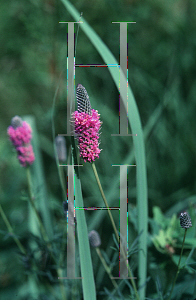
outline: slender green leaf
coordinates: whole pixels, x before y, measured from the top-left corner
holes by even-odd
[[[76,209],[77,229],[79,244],[79,249],[81,269],[81,274],[83,278],[82,281],[83,291],[83,295],[85,300],[92,300],[96,299],[96,292],[94,278],[92,263],[89,243],[87,226],[86,222],[84,209]],[[79,172],[78,167],[75,167],[74,177],[75,179],[75,185],[74,183],[75,191],[75,206],[83,208],[84,206],[82,193],[81,188],[81,183],[79,177]],[[74,139],[72,136],[72,160],[74,163],[74,165],[78,165],[76,155],[76,151]]]

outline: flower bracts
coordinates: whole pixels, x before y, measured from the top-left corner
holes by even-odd
[[[79,113],[84,112],[90,115],[92,115],[92,110],[91,105],[88,94],[85,88],[80,84],[78,84],[77,87],[76,91],[76,95],[78,111]]]

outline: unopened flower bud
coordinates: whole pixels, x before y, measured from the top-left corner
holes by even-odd
[[[62,136],[58,136],[55,138],[55,142],[57,154],[59,161],[64,162],[66,161],[67,157],[66,142],[65,138]]]
[[[180,224],[182,228],[185,228],[187,229],[193,226],[192,225],[191,219],[188,213],[186,212],[182,213],[180,215]]]
[[[19,116],[16,116],[12,118],[11,121],[11,125],[15,130],[17,127],[21,127],[23,125],[23,121],[22,120]]]
[[[90,102],[88,94],[85,88],[80,84],[78,84],[77,87],[76,92],[76,96],[77,102],[78,112],[81,113],[83,112],[89,114],[87,115],[92,115],[91,103]]]
[[[94,230],[93,230],[89,232],[88,236],[90,245],[95,248],[100,246],[101,244],[101,240],[98,232]]]

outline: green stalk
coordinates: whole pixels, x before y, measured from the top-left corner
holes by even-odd
[[[178,264],[177,269],[176,275],[173,282],[172,287],[168,300],[172,299],[171,298],[174,287],[179,273],[180,271],[180,264],[182,256],[184,245],[185,240],[187,231],[187,228],[185,228],[185,231],[182,245],[181,252]]]
[[[109,211],[109,206],[108,204],[100,182],[98,174],[94,162],[91,163],[95,176],[95,177],[103,199],[106,206],[108,210],[107,209],[113,228],[118,242],[119,244],[119,238],[118,231],[117,231],[115,223],[110,210]],[[137,300],[139,300],[139,296],[137,290],[134,279],[133,280],[133,275],[129,265],[128,263],[128,272],[132,286],[133,286],[136,297]],[[122,253],[124,257],[125,261],[127,259],[126,255],[123,248],[123,250]]]
[[[18,238],[15,235],[13,229],[6,216],[1,205],[0,206],[0,213],[5,224],[8,230],[8,231],[13,238],[21,252],[25,255],[27,255],[27,253],[25,249]]]
[[[109,206],[107,202],[106,198],[101,185],[97,171],[94,162],[92,162],[92,165],[91,163],[95,176],[95,177],[97,181],[98,186],[100,190],[102,197],[104,201],[105,205],[108,209],[108,213],[113,227],[118,243],[119,243],[119,238],[118,231],[117,231],[115,223],[110,210],[109,211]]]
[[[49,243],[49,239],[46,232],[40,217],[37,209],[34,202],[34,197],[32,189],[32,183],[30,169],[31,168],[27,167],[27,178],[29,194],[29,199],[32,206],[34,210],[37,217],[37,218],[40,228],[43,238],[49,247],[50,249],[51,247],[51,245]]]
[[[108,266],[104,258],[101,253],[100,249],[97,247],[96,246],[96,251],[104,267],[110,278],[112,282],[114,287],[117,289],[118,289],[118,286],[115,280],[111,278],[113,277],[111,271],[110,267]]]

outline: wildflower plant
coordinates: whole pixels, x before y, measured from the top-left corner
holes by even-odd
[[[100,192],[105,204],[111,223],[112,224],[117,241],[120,242],[119,234],[117,230],[116,226],[107,201],[101,185],[96,167],[94,162],[96,158],[99,158],[99,154],[101,150],[99,148],[99,131],[102,123],[99,119],[99,115],[97,111],[91,108],[91,106],[88,94],[85,88],[80,84],[78,84],[76,92],[77,104],[78,110],[72,114],[72,122],[74,126],[74,132],[79,144],[78,148],[79,148],[80,155],[84,160],[84,162],[90,162],[98,185]],[[139,300],[139,296],[137,290],[129,264],[128,265],[128,272],[132,286],[133,286],[134,292],[137,300]],[[125,260],[126,258],[126,253],[122,249],[122,254]],[[100,257],[100,252],[98,247],[96,247],[96,251],[99,252]],[[116,283],[113,283],[116,288],[117,287]],[[90,241],[91,239],[91,233],[90,235]],[[73,147],[74,150],[74,144]],[[93,234],[94,237],[94,231]]]
[[[180,225],[184,230],[185,228],[184,236],[183,240],[182,245],[180,256],[177,268],[177,271],[175,277],[173,281],[171,290],[169,296],[167,300],[170,300],[172,296],[172,294],[177,278],[180,271],[180,264],[183,252],[187,230],[191,227],[192,227],[192,224],[191,219],[188,213],[186,212],[182,212],[180,215]]]
[[[31,143],[32,137],[32,130],[30,125],[19,117],[15,116],[11,121],[11,125],[8,127],[7,132],[10,139],[18,154],[18,159],[21,165],[26,168],[27,182],[29,195],[27,197],[30,203],[32,210],[30,214],[31,215],[36,218],[35,222],[37,222],[41,234],[40,237],[36,236],[32,234],[33,241],[30,245],[30,252],[24,248],[16,235],[14,234],[13,229],[6,216],[0,204],[0,214],[2,217],[10,234],[12,234],[13,238],[21,252],[22,258],[24,262],[32,255],[32,268],[34,275],[30,274],[31,278],[31,282],[34,282],[34,288],[32,288],[35,293],[35,290],[38,296],[40,292],[39,287],[35,284],[37,276],[36,272],[39,272],[41,265],[38,267],[36,260],[42,261],[42,256],[46,258],[50,256],[50,260],[57,266],[56,271],[56,276],[62,276],[62,271],[57,261],[60,257],[56,257],[54,250],[53,245],[50,240],[49,236],[47,232],[41,216],[36,203],[36,197],[34,193],[34,188],[31,175],[31,169],[28,167],[35,161],[35,157]],[[61,299],[66,300],[65,288],[62,281],[60,281]],[[37,256],[36,242],[40,249],[41,257]],[[48,270],[44,271],[47,273],[51,271],[48,264]],[[60,141],[60,146],[62,146],[62,141]],[[64,153],[64,159],[66,154]],[[50,279],[52,281],[52,275]],[[33,227],[36,228],[35,224]]]
[[[18,154],[18,159],[22,167],[25,167],[27,172],[27,178],[29,194],[29,200],[36,215],[40,228],[43,237],[47,244],[49,240],[44,227],[42,223],[41,219],[34,201],[35,199],[32,186],[31,171],[30,173],[29,166],[34,162],[35,158],[35,157],[31,143],[32,135],[32,131],[31,127],[27,122],[22,120],[19,116],[14,116],[11,121],[11,125],[8,128],[7,132],[12,143],[16,150]]]

